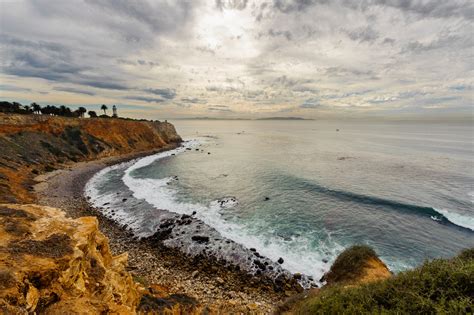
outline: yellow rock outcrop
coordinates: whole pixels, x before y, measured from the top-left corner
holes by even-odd
[[[127,314],[134,313],[140,300],[139,288],[125,269],[127,261],[127,255],[112,256],[107,239],[98,229],[98,223],[96,217],[84,217],[76,219],[67,219],[61,210],[53,208],[35,205],[1,204],[0,209],[0,308],[5,313],[11,313],[82,314],[93,314],[106,312],[110,314]]]

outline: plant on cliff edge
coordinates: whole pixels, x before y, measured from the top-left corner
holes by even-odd
[[[294,314],[472,314],[474,310],[474,248],[463,251],[458,257],[450,259],[437,259],[426,262],[421,266],[413,270],[403,272],[393,277],[383,281],[375,282],[355,287],[346,288],[342,285],[337,285],[323,289],[318,295],[303,302],[294,309]]]
[[[100,109],[104,111],[104,115],[108,114],[106,112],[108,108],[104,103],[101,107],[102,108]]]

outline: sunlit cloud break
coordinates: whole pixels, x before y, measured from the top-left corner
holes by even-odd
[[[410,1],[370,0],[366,1],[284,0],[262,1],[239,0],[193,1],[155,1],[119,0],[51,1],[25,0],[21,1],[0,1],[0,63],[0,91],[2,100],[72,105],[122,104],[124,115],[173,118],[190,117],[253,118],[275,116],[296,116],[309,118],[362,117],[473,117],[473,37],[474,3],[470,1]]]

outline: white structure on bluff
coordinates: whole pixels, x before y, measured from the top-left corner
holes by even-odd
[[[112,109],[113,111],[113,113],[112,117],[118,117],[117,113],[117,109],[116,105],[113,105]]]

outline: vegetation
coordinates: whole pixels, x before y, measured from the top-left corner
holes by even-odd
[[[293,311],[297,314],[420,314],[472,314],[474,310],[474,248],[463,251],[458,257],[450,259],[437,259],[426,262],[421,266],[413,270],[407,271],[383,281],[370,283],[356,287],[345,287],[341,285],[330,286],[321,290],[319,294],[300,303]],[[355,253],[361,254],[362,250]]]
[[[33,103],[29,105],[23,105],[17,102],[12,102],[0,101],[0,112],[6,113],[25,114],[51,115],[55,116],[72,117],[84,117],[88,110],[84,107],[79,107],[77,110],[73,111],[70,108],[63,105],[59,106],[49,105],[43,106],[43,107],[36,103]],[[105,114],[107,109],[107,105],[102,105],[100,109],[104,110],[104,114],[99,117],[106,118],[111,118]],[[96,111],[89,111],[88,113],[91,118],[98,117]]]
[[[102,109],[104,111],[104,115],[106,115],[106,112],[108,108],[104,103],[101,107],[101,111]]]
[[[341,253],[331,267],[330,271],[321,279],[330,283],[334,283],[343,281],[345,282],[357,279],[361,275],[366,264],[369,259],[378,259],[378,257],[373,249],[368,246],[364,245],[356,245],[347,249]]]

